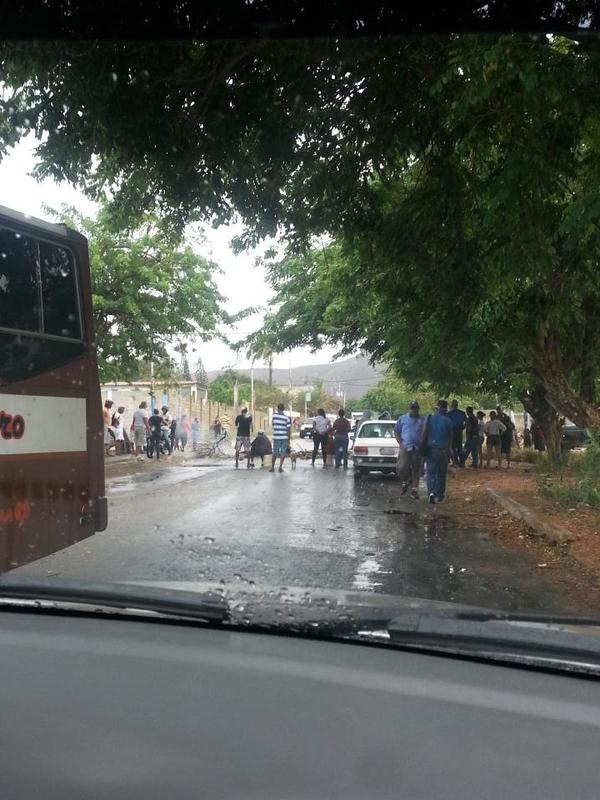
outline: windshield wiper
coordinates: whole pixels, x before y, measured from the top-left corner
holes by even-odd
[[[600,668],[600,620],[541,615],[532,615],[464,607],[436,607],[435,602],[419,608],[407,609],[390,620],[386,625],[391,642],[475,655],[512,657],[560,663],[574,662],[580,664],[589,660],[589,667]]]
[[[211,622],[226,622],[230,617],[228,602],[220,595],[211,591],[199,593],[150,586],[105,582],[91,582],[76,580],[57,580],[53,578],[26,578],[0,575],[0,601],[4,606],[12,601],[34,601],[92,607],[96,609],[117,609],[125,612],[140,611],[169,616],[183,617]]]

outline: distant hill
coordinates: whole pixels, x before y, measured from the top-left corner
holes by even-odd
[[[319,380],[323,380],[325,391],[332,394],[340,388],[345,392],[347,398],[359,398],[383,377],[384,369],[382,365],[371,366],[366,357],[358,356],[325,364],[313,364],[296,367],[291,369],[291,382],[295,391],[299,390],[305,385],[309,386]],[[290,379],[290,369],[273,369],[273,384],[285,388],[289,387]],[[254,375],[257,380],[268,381],[268,368],[258,365],[254,370]],[[223,371],[219,370],[212,370],[207,372],[209,380],[216,378]],[[250,370],[239,369],[240,374],[250,375]]]

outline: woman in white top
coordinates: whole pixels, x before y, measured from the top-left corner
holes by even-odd
[[[322,448],[323,466],[327,467],[326,458],[326,448],[328,436],[328,432],[331,425],[326,416],[324,409],[320,408],[313,422],[313,446],[312,465],[313,467],[320,447]]]

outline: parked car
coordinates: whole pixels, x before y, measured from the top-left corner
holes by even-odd
[[[299,431],[300,438],[312,438],[313,430],[313,419],[307,420],[301,424]]]
[[[387,474],[396,474],[396,464],[399,452],[399,446],[394,435],[395,420],[368,420],[360,423],[354,442],[353,452],[354,470],[354,476],[356,480],[368,472],[377,471]]]
[[[590,442],[589,432],[585,429],[580,427],[569,421],[568,421],[562,426],[561,433],[562,449],[570,449],[583,446]]]

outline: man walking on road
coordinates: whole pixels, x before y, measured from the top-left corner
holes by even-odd
[[[413,499],[418,499],[418,489],[422,463],[422,459],[419,449],[424,425],[424,421],[419,412],[419,404],[414,400],[409,406],[409,412],[399,417],[394,428],[395,437],[400,447],[397,467],[398,475],[402,482],[401,494],[406,495],[408,488],[408,482],[411,482],[411,495]]]
[[[466,408],[467,415],[466,424],[466,435],[463,464],[465,464],[468,457],[472,455],[472,464],[474,468],[478,468],[479,462],[479,422],[471,405]]]
[[[437,411],[428,417],[422,436],[422,444],[426,446],[427,452],[426,458],[427,468],[427,484],[430,504],[439,503],[444,499],[445,493],[449,453],[453,442],[453,427],[447,412],[448,405],[446,400],[440,399],[437,405]]]
[[[251,443],[250,436],[252,429],[252,417],[247,415],[247,408],[242,408],[239,415],[235,419],[236,432],[235,453],[235,468],[239,468],[239,456],[242,446],[249,466],[251,462]]]
[[[447,413],[447,417],[450,421],[452,426],[452,434],[451,455],[454,466],[460,467],[464,467],[463,440],[463,431],[466,425],[466,416],[465,412],[458,408],[458,402],[455,398],[451,404],[451,410]]]
[[[157,461],[160,459],[160,452],[164,431],[164,419],[157,408],[150,417],[148,421],[151,433],[152,447],[156,454]]]
[[[283,473],[283,465],[290,441],[291,435],[291,420],[284,412],[284,403],[279,403],[277,409],[272,418],[273,440],[273,445],[272,464],[270,472],[275,472],[275,465],[278,455],[280,459],[279,468],[278,472]]]
[[[351,429],[351,425],[345,417],[345,413],[344,409],[339,409],[338,417],[333,423],[332,428],[334,436],[335,460],[335,468],[338,469],[342,464],[345,470],[348,466],[348,455],[347,453],[349,441],[349,433]]]
[[[314,466],[319,449],[321,446],[323,458],[323,467],[327,467],[326,458],[326,451],[328,435],[328,431],[330,427],[330,423],[326,416],[324,409],[320,408],[313,422],[313,445],[312,466]]]
[[[146,438],[151,432],[149,425],[149,418],[146,401],[142,401],[133,415],[133,419],[131,428],[133,433],[133,454],[138,456],[138,459],[143,460],[142,453],[146,442]]]

